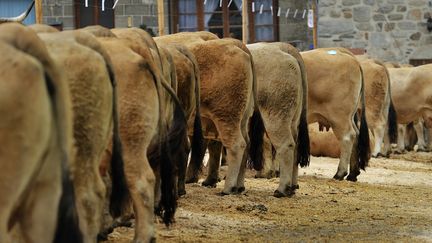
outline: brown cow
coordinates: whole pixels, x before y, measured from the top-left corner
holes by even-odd
[[[331,127],[341,144],[341,152],[340,161],[337,172],[334,179],[342,180],[348,173],[348,167],[350,167],[350,173],[346,180],[356,181],[360,172],[359,168],[364,169],[367,165],[370,155],[368,131],[366,116],[363,111],[359,130],[356,123],[358,109],[365,110],[364,86],[361,66],[352,53],[343,48],[324,48],[301,53],[306,66],[308,81],[308,123],[318,122],[320,126]]]
[[[124,173],[118,129],[118,120],[115,82],[110,59],[95,37],[90,34],[80,31],[69,31],[58,33],[38,34],[44,42],[47,48],[56,63],[63,68],[71,94],[74,117],[74,135],[77,152],[75,158],[76,168],[74,172],[74,182],[80,226],[83,233],[85,242],[96,242],[97,236],[101,229],[102,216],[106,193],[106,189],[99,170],[105,150],[110,142],[109,138],[113,138],[113,153],[111,157],[112,185],[111,202],[110,209],[114,217],[120,216],[122,207],[127,202],[128,194]],[[37,31],[44,31],[43,27],[37,26]]]
[[[171,126],[167,126],[162,108],[164,106],[161,86],[170,93],[171,97],[175,97],[174,91],[162,80],[162,76],[149,48],[140,41],[132,38],[100,37],[98,39],[107,51],[113,63],[116,76],[119,82],[120,133],[123,144],[127,180],[132,200],[136,221],[134,242],[147,242],[153,239],[155,235],[154,228],[155,189],[156,181],[155,175],[150,165],[150,161],[160,166],[161,178],[161,198],[158,207],[166,224],[171,223],[176,207],[176,196],[174,182],[174,164],[170,155],[175,154],[182,145],[182,139],[186,133],[186,122],[178,100],[174,99],[175,107]],[[110,31],[100,27],[98,31],[91,30],[93,34],[101,33],[105,36]],[[109,36],[115,36],[112,32]]]
[[[398,114],[398,124],[403,125],[409,124],[411,122],[415,122],[422,118],[426,127],[430,128],[432,125],[432,102],[431,81],[432,64],[422,65],[423,66],[413,67],[389,68],[390,77],[392,89],[392,98],[394,102],[395,108]],[[405,149],[403,134],[399,134],[398,141],[398,149],[400,153]]]
[[[385,143],[388,145],[382,148],[383,140],[389,140],[393,142],[397,141],[397,127],[396,114],[391,97],[391,87],[389,74],[385,65],[377,60],[369,59],[361,59],[360,63],[363,71],[365,87],[366,112],[367,122],[369,127],[374,135],[375,141],[375,145],[372,151],[372,157],[382,156],[387,157],[391,151],[391,149],[388,142]]]
[[[82,236],[79,230],[75,208],[73,187],[69,175],[69,168],[73,169],[74,165],[72,158],[72,117],[68,89],[61,70],[50,57],[43,43],[33,31],[18,24],[2,24],[0,28],[0,48],[1,52],[0,61],[0,111],[4,116],[0,123],[0,162],[1,166],[0,189],[0,242],[9,243],[18,241],[11,238],[10,229],[18,227],[23,242],[82,242]]]
[[[262,134],[265,130],[260,113],[254,101],[254,97],[256,93],[256,83],[253,72],[252,58],[248,50],[240,41],[233,39],[219,39],[213,34],[206,32],[196,32],[194,33],[181,33],[160,37],[167,42],[184,44],[196,57],[200,71],[201,79],[200,91],[201,95],[201,104],[200,109],[202,118],[205,137],[212,139],[220,140],[227,150],[228,172],[222,194],[238,193],[244,191],[244,170],[240,169],[246,164],[245,152],[251,138],[249,155],[257,170],[262,168]],[[187,171],[187,182],[198,182],[198,172],[202,164],[202,158],[192,158]],[[251,128],[248,135],[247,125],[251,116]]]

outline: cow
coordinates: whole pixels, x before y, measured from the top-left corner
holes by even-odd
[[[375,145],[372,151],[372,156],[375,157],[382,156],[387,157],[391,151],[388,141],[386,147],[382,148],[383,140],[390,140],[390,142],[396,142],[397,138],[397,119],[392,100],[391,99],[391,89],[390,78],[386,67],[380,61],[372,59],[364,59],[359,60],[363,71],[365,90],[366,111],[367,123],[373,134],[375,139]]]
[[[338,169],[333,179],[343,180],[348,173],[349,166],[350,172],[346,179],[352,181],[356,181],[361,169],[366,169],[370,155],[369,138],[368,129],[365,112],[363,111],[360,118],[358,114],[358,109],[365,111],[365,97],[363,76],[361,66],[352,53],[343,48],[320,48],[314,50],[303,52],[301,54],[306,67],[308,82],[308,123],[318,122],[321,127],[331,127],[339,141],[341,146],[341,154]],[[357,125],[358,121],[360,121],[360,130]]]
[[[112,143],[111,167],[112,181],[112,190],[110,200],[110,211],[113,217],[119,217],[126,206],[128,201],[128,191],[124,171],[118,127],[117,96],[116,83],[111,62],[106,52],[93,35],[82,31],[70,31],[55,33],[48,27],[36,26],[35,30],[40,32],[39,36],[44,42],[54,61],[63,68],[71,95],[73,110],[74,136],[76,148],[75,160],[76,166],[74,173],[74,184],[81,230],[84,235],[84,242],[96,242],[98,234],[101,230],[101,226],[106,194],[106,189],[100,172],[101,162],[104,158],[104,150]]]
[[[330,127],[329,130],[320,130],[318,122],[313,124],[309,124],[310,146],[310,154],[314,156],[321,157],[321,156],[325,157],[338,158],[340,157],[340,145],[338,140]],[[373,149],[375,145],[375,141],[373,133],[369,129],[370,143],[370,148]]]
[[[172,222],[176,207],[176,195],[174,181],[174,163],[170,155],[176,153],[186,132],[186,121],[182,110],[173,90],[162,79],[162,74],[154,61],[150,49],[139,40],[128,38],[119,38],[110,31],[101,27],[93,27],[90,32],[96,35],[100,32],[103,37],[97,38],[109,55],[114,67],[114,72],[118,81],[119,108],[120,114],[120,136],[122,141],[127,181],[135,215],[135,242],[148,242],[155,239],[154,218],[154,211],[156,207],[167,226]],[[163,107],[165,106],[163,102],[162,87],[169,93],[175,104],[172,121],[169,126],[165,121]],[[155,208],[155,195],[156,177],[149,162],[159,164],[161,174],[161,199]]]
[[[0,112],[5,115],[0,122],[0,139],[2,146],[0,153],[1,174],[0,183],[0,242],[17,242],[18,239],[11,238],[11,229],[17,229],[20,237],[24,242],[82,242],[82,235],[79,229],[77,215],[75,207],[74,189],[70,177],[70,173],[75,167],[72,154],[73,150],[72,118],[68,87],[64,79],[61,68],[53,61],[43,43],[33,31],[19,24],[11,23],[0,25],[0,49],[2,54],[0,58]]]
[[[255,101],[256,91],[256,82],[253,71],[252,57],[248,50],[240,41],[233,39],[219,39],[214,34],[207,32],[196,32],[192,33],[181,33],[159,37],[159,40],[164,38],[166,43],[182,43],[193,53],[197,61],[200,72],[200,103],[200,110],[205,138],[221,141],[227,151],[228,171],[222,195],[240,193],[245,190],[244,183],[244,172],[241,168],[246,164],[246,151],[248,151],[254,168],[260,170],[262,166],[262,150],[264,126],[258,107]],[[186,182],[197,182],[203,158],[191,158],[186,176]],[[248,122],[251,127],[248,132]]]
[[[432,64],[422,65],[423,66],[413,67],[389,68],[392,91],[392,97],[396,111],[398,115],[397,123],[401,126],[408,124],[412,122],[416,122],[420,119],[424,120],[424,125],[429,129],[432,125],[432,94],[429,89],[431,81],[430,75],[429,75],[432,70]],[[403,152],[405,147],[403,134],[398,134],[398,152]],[[404,131],[403,127],[399,130]]]
[[[161,42],[157,43],[149,34],[141,29],[135,28],[127,29],[114,29],[111,31],[119,37],[139,39],[149,47],[155,61],[158,65],[164,77],[164,79],[176,92],[187,119],[191,137],[191,157],[202,157],[202,134],[201,122],[199,109],[200,105],[199,101],[199,76],[198,65],[192,53],[185,47],[180,44],[171,45]],[[178,175],[178,180],[177,191],[180,196],[186,194],[184,181],[187,163],[187,158],[184,158],[177,161]],[[188,142],[185,137],[183,145],[187,146]],[[177,156],[179,159],[183,156]]]

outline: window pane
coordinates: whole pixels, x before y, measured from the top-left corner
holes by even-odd
[[[272,1],[262,0],[256,0],[255,3],[255,11],[254,16],[255,28],[254,26],[255,32],[255,41],[272,41],[274,40],[273,29],[273,17],[271,13],[271,9],[270,7],[272,3]],[[260,13],[261,8],[262,8],[262,12]]]
[[[179,27],[179,31],[196,31],[197,27],[197,16],[193,14],[190,14],[186,15],[179,15],[179,23],[178,21]],[[190,30],[185,30],[188,29]]]
[[[196,14],[196,1],[194,0],[179,0],[178,4],[179,4],[178,8],[179,14],[186,13],[192,13]]]

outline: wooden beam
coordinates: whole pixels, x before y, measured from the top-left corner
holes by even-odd
[[[36,22],[38,24],[42,24],[43,20],[42,4],[42,0],[35,0],[35,6]]]
[[[318,14],[317,7],[317,2],[316,0],[312,0],[313,18],[313,43],[314,49],[318,48],[318,41],[317,34],[318,36],[317,29],[318,28],[317,23]]]
[[[248,2],[247,0],[243,0],[242,3],[242,40],[244,44],[247,44],[248,42],[248,6]]]
[[[164,8],[164,1],[162,0],[157,0],[158,16],[158,20],[159,36],[163,36],[165,31],[165,25]]]

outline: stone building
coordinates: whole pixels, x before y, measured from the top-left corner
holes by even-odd
[[[426,23],[432,11],[432,0],[319,0],[319,17],[318,30],[319,34],[318,43],[319,47],[324,47],[339,46],[351,48],[363,48],[370,56],[389,61],[395,61],[404,63],[408,63],[410,59],[416,59],[416,50],[432,43],[432,34],[427,30]]]

